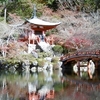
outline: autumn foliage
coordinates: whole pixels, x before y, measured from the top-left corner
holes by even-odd
[[[64,46],[67,48],[74,49],[78,50],[79,49],[87,47],[92,45],[92,41],[87,39],[84,37],[83,38],[81,34],[80,36],[75,36],[71,37],[68,39],[66,41]]]

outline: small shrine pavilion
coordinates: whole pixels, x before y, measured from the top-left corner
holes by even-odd
[[[37,19],[36,12],[36,8],[34,5],[34,10],[33,15],[31,19],[26,19],[26,20],[23,25],[28,24],[28,28],[29,27],[31,31],[26,30],[27,32],[26,40],[28,40],[28,45],[30,46],[34,46],[34,44],[36,44],[42,41],[47,42],[51,45],[53,44],[53,39],[48,39],[50,38],[47,39],[45,35],[45,33],[46,31],[54,28],[60,24],[60,22],[56,23],[53,23],[42,20],[38,18]],[[25,41],[25,38],[24,39]]]
[[[50,29],[54,28],[61,23],[53,23],[47,22],[37,18],[38,17],[34,17],[34,18],[27,20],[26,19],[27,23],[30,23],[30,26],[32,30],[32,34],[31,32],[28,34],[29,38],[28,37],[29,43],[30,45],[32,43],[33,44],[37,42],[43,41],[47,42],[47,40],[45,36],[45,32]],[[52,44],[52,43],[51,42],[51,44]]]

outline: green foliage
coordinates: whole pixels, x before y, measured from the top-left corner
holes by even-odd
[[[0,4],[1,2],[3,6],[3,3],[5,3],[5,5],[8,0],[0,0]]]
[[[37,59],[38,65],[39,67],[43,67],[45,63],[45,60],[43,59]]]
[[[94,10],[92,9],[95,9],[95,4],[94,0],[86,0],[82,3],[85,4],[83,6],[86,12],[90,12]]]
[[[61,91],[63,89],[63,85],[60,83],[56,83],[54,86],[56,92]]]
[[[51,36],[49,35],[53,34],[57,33],[57,29],[53,28],[55,29],[53,29],[46,31],[46,36]]]
[[[0,21],[3,21],[5,19],[2,17],[0,17]]]
[[[59,8],[63,6],[58,6],[62,4],[60,3],[62,2],[62,3],[65,8],[69,5],[70,6],[74,6],[72,7],[68,7],[71,8],[75,7],[76,5],[76,9],[78,7],[83,10],[87,12],[90,12],[94,10],[94,9],[98,10],[96,9],[100,8],[100,0],[72,0],[71,3],[72,5],[69,4],[69,1],[65,0],[63,1],[59,2],[59,0],[14,0],[11,2],[8,1],[10,0],[0,0],[0,3],[2,3],[2,6],[4,2],[5,4],[6,5],[9,12],[12,11],[10,12],[16,13],[21,16],[27,17],[31,16],[32,12],[32,8],[29,7],[32,7],[32,4],[40,5],[44,6],[45,5],[51,8],[55,11]],[[42,14],[42,10],[39,12],[38,10],[37,15],[39,16],[43,15]],[[41,9],[41,7],[39,8]]]
[[[100,0],[95,0],[95,9],[96,11],[99,7],[100,9]]]
[[[27,5],[24,5],[19,2],[15,3],[17,2],[11,2],[13,3],[9,3],[6,5],[7,11],[7,13],[15,13],[18,15],[22,16],[27,14],[27,11],[29,15],[30,10],[29,12],[29,8],[30,6],[26,4]],[[4,16],[4,11],[5,7],[2,11],[1,16]],[[27,9],[26,10],[26,8],[27,8]],[[7,15],[8,15],[9,14],[7,14]]]
[[[29,4],[25,3],[17,2],[11,2],[13,3],[8,3],[6,7],[7,8],[7,12],[13,13],[17,13],[16,14],[21,16],[30,17],[32,13],[32,9],[31,9]]]
[[[70,85],[66,82],[65,81],[62,85],[62,83],[58,83],[54,84],[55,91],[57,92],[63,90],[63,88],[68,87]]]
[[[45,0],[48,2],[46,3],[52,5],[54,1],[55,0]]]
[[[52,33],[50,31],[46,31],[46,36],[48,36]]]
[[[58,3],[57,0],[48,0],[48,4],[47,2],[48,7],[52,8],[54,12],[55,11],[60,7],[58,7]]]
[[[52,49],[54,50],[52,51],[59,53],[63,53],[63,47],[60,45],[55,45]]]
[[[32,0],[32,2],[36,1],[38,3],[51,4],[52,6],[52,3],[56,0]]]
[[[63,47],[63,52],[64,54],[68,53],[68,49],[65,47]]]
[[[49,53],[43,52],[39,52],[38,54],[39,58],[42,58],[51,56],[51,54]]]
[[[53,57],[52,60],[53,63],[57,63],[59,61],[59,57]]]
[[[33,3],[35,1],[37,3],[41,3],[45,5],[46,5],[54,10],[54,11],[58,9],[58,5],[57,0],[32,0]]]
[[[37,16],[41,16],[42,14],[42,7],[45,5],[49,7],[55,11],[60,7],[63,7],[58,5],[61,5],[59,1],[57,0],[15,0],[11,2],[10,2],[7,0],[0,0],[0,3],[4,3],[4,1],[7,9],[8,14],[9,12],[12,13],[17,13],[17,15],[21,16],[25,18],[25,17],[30,18],[28,17],[32,16],[32,11],[33,11],[32,7],[33,5],[31,4],[35,4],[37,5],[38,13],[37,11]],[[77,9],[77,6],[86,12],[90,12],[94,10],[98,10],[96,9],[100,8],[100,0],[81,0],[83,1],[79,0],[74,0],[70,2],[74,2],[74,5],[71,5],[74,7],[75,5]],[[66,0],[67,1],[62,1],[60,2],[64,2],[66,5],[64,5],[65,9],[68,3],[68,1]],[[1,12],[4,13],[4,10]],[[2,16],[4,16],[3,13]]]
[[[88,73],[87,72],[83,72],[82,75],[82,79],[88,79],[89,77],[88,78]]]
[[[11,2],[7,3],[6,8],[5,6],[1,13],[1,16],[4,16],[4,9],[7,8],[7,13],[16,13],[17,15],[22,17],[23,18],[30,18],[32,16],[33,8],[32,10],[33,6],[32,8],[33,5],[29,5],[33,2],[28,3],[30,2],[26,0],[24,1],[18,0],[20,1]],[[40,16],[42,15],[42,11],[41,10],[43,6],[42,4],[37,4],[37,9],[39,9],[37,13],[37,16],[41,17]],[[8,14],[7,15],[8,17]]]

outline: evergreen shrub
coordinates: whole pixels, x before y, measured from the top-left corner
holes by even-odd
[[[59,54],[63,53],[63,47],[60,45],[56,45],[51,49],[56,53],[61,53]]]

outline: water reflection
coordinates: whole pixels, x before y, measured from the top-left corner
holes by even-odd
[[[70,76],[63,76],[61,70],[56,70],[52,71],[46,70],[42,70],[44,71],[38,72],[25,71],[21,72],[15,71],[16,72],[4,71],[0,71],[0,100],[99,100],[100,96],[100,85],[99,80],[96,82],[92,81],[82,80],[78,78],[74,78]]]
[[[62,77],[58,75],[60,75],[58,70],[55,71],[55,75],[53,71],[44,70],[41,72],[35,72],[25,71],[21,72],[13,71],[15,72],[7,71],[1,71],[0,76],[0,100],[41,100],[50,99],[54,99],[55,92],[54,87],[55,82],[60,82],[60,77]]]

